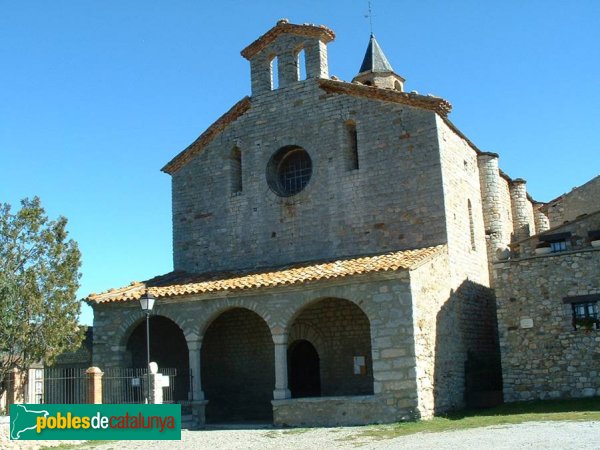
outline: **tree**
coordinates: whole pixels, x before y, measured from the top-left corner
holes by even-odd
[[[66,351],[72,351],[78,348],[83,338],[83,333],[77,325],[77,320],[80,310],[80,304],[76,297],[76,292],[79,286],[80,253],[76,242],[69,238],[66,229],[67,219],[61,216],[56,220],[49,220],[38,197],[21,200],[21,209],[13,215],[10,204],[0,203],[0,381],[6,380],[9,372],[14,369],[24,371],[34,363],[42,361],[50,365],[56,356]],[[0,396],[6,388],[5,383],[0,383]]]

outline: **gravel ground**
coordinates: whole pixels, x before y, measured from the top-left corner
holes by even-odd
[[[170,450],[185,449],[312,449],[347,448],[380,449],[506,449],[600,449],[600,422],[529,422],[524,424],[497,426],[439,433],[422,433],[390,439],[377,439],[361,436],[361,432],[364,428],[356,427],[301,429],[212,429],[200,431],[182,431],[182,441],[122,441],[105,444],[92,448],[104,450],[139,450],[151,448]],[[6,440],[8,433],[5,425],[0,425],[1,436],[0,449],[32,449],[58,442],[10,442]]]

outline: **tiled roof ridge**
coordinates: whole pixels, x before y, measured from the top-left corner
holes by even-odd
[[[359,96],[392,102],[401,103],[434,111],[444,118],[450,113],[452,106],[448,101],[442,98],[398,91],[389,89],[385,89],[353,83],[350,83],[339,80],[318,79],[321,88],[328,92],[339,93]]]
[[[318,37],[327,43],[335,39],[335,33],[330,29],[324,25],[304,24],[293,24],[288,22],[286,18],[278,21],[276,25],[258,38],[253,42],[241,51],[241,55],[247,59],[251,58],[276,39],[280,35],[284,33],[298,34],[298,35]]]
[[[445,246],[443,245],[372,255],[299,266],[281,268],[217,279],[212,279],[178,284],[177,272],[154,278],[145,282],[134,282],[123,288],[109,290],[99,294],[91,294],[84,300],[88,303],[94,304],[118,301],[138,300],[146,291],[156,297],[168,297],[229,290],[236,290],[287,285],[375,272],[387,271],[406,270],[417,267],[440,253]],[[159,286],[146,286],[150,281],[158,282],[163,278],[167,280],[172,279],[174,284]],[[183,279],[190,274],[180,272]]]
[[[249,97],[245,96],[211,125],[191,144],[177,155],[161,169],[163,172],[171,174],[175,172],[191,159],[198,153],[231,123],[238,119],[242,115],[251,108],[251,102]]]

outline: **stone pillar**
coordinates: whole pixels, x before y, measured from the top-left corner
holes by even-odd
[[[540,209],[543,204],[538,203],[534,205],[534,218],[536,230],[536,233],[539,234],[546,231],[550,228],[549,220],[547,216]]]
[[[294,55],[291,51],[287,51],[282,53],[278,55],[278,80],[279,84],[278,87],[284,87],[289,85],[298,81],[298,73],[297,60]]]
[[[149,393],[148,402],[151,404],[163,404],[163,389],[162,374],[158,373],[158,367],[155,362],[151,362],[149,366]]]
[[[508,218],[502,217],[502,203],[500,187],[501,182],[498,161],[498,155],[494,153],[482,153],[478,155],[478,163],[483,211],[484,224],[485,228],[488,260],[488,269],[490,273],[490,280],[493,286],[494,274],[493,263],[498,248],[503,248],[510,243],[509,236],[503,236],[503,220],[508,220]]]
[[[192,377],[190,389],[191,389],[191,400],[196,401],[204,400],[204,394],[202,390],[201,375],[201,349],[202,343],[201,339],[187,340],[189,356],[189,367],[191,370]]]
[[[201,373],[201,354],[202,340],[197,338],[192,338],[187,341],[189,356],[189,365],[192,375],[190,390],[191,388],[191,400],[192,418],[193,428],[202,428],[205,424],[205,410],[208,402],[205,398],[202,390]]]
[[[319,40],[311,40],[306,43],[305,49],[306,73],[307,78],[322,78],[329,79],[328,64],[327,45],[323,42]]]
[[[510,190],[512,209],[514,234],[513,235],[513,241],[517,242],[530,237],[535,230],[530,230],[529,213],[528,209],[529,201],[527,197],[526,184],[525,180],[518,178],[510,182]]]
[[[102,404],[102,380],[103,372],[97,367],[91,367],[86,370],[88,381],[88,404]]]
[[[266,57],[260,56],[250,61],[251,67],[251,88],[253,96],[261,94],[266,92],[270,92],[272,84],[271,63]]]
[[[287,355],[287,342],[288,338],[287,334],[272,335],[274,344],[275,360],[275,389],[272,397],[276,400],[291,398],[291,393],[288,388]]]

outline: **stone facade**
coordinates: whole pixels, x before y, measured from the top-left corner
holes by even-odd
[[[583,185],[575,188],[570,192],[559,197],[542,206],[542,211],[548,216],[551,228],[559,226],[566,222],[570,222],[584,214],[594,211],[600,210],[600,176],[598,176]]]
[[[600,176],[545,205],[536,205],[535,211],[538,234],[511,244],[511,253],[505,253],[500,261],[495,263],[498,325],[500,342],[505,401],[579,397],[600,395],[600,339],[597,306],[600,301],[600,208],[599,199]]]
[[[543,223],[543,211],[528,197],[524,180],[510,178],[498,168],[498,155],[482,152],[448,120],[451,104],[440,98],[403,92],[403,78],[394,74],[373,37],[369,47],[378,49],[351,84],[328,77],[327,45],[335,35],[326,27],[280,23],[241,52],[250,62],[252,96],[241,100],[163,168],[172,178],[174,273],[87,298],[94,308],[94,364],[101,367],[126,366],[141,359],[132,354],[131,336],[139,335],[143,316],[136,301],[143,293],[158,296],[154,314],[169,319],[185,343],[177,346],[190,356],[186,366],[193,372],[190,393],[199,420],[265,419],[279,425],[332,425],[387,422],[424,417],[464,406],[473,392],[484,390],[483,375],[473,370],[479,360],[499,361],[492,270],[496,251],[535,233],[537,223]],[[284,167],[295,174],[287,178],[280,155],[288,151],[303,159]],[[294,187],[301,180],[302,186],[290,193],[278,191],[281,176]],[[298,53],[305,50],[306,80],[299,79]],[[386,69],[381,74],[367,64],[377,59]],[[426,256],[402,265],[412,252]],[[303,372],[294,372],[301,352]],[[165,357],[157,346],[156,358]],[[381,261],[397,258],[386,266]]]
[[[567,253],[528,257],[514,261],[496,263],[498,282],[496,290],[498,302],[498,322],[501,350],[505,401],[576,397],[600,395],[600,335],[597,330],[575,330],[573,326],[571,304],[563,301],[567,297],[600,294],[600,249],[591,248]]]

